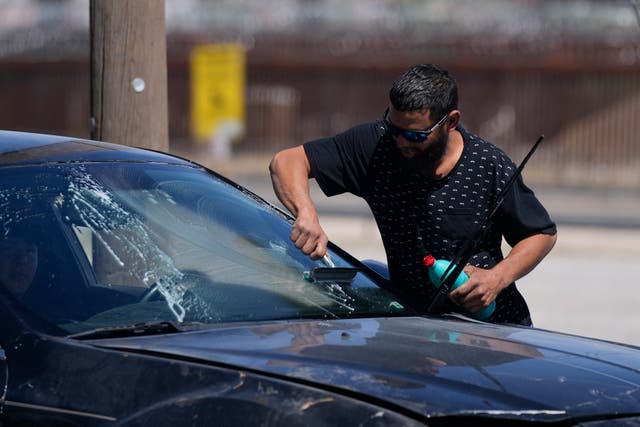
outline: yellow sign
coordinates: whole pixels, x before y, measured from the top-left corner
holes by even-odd
[[[222,129],[234,129],[238,135],[228,135],[228,137],[238,136],[244,131],[245,109],[245,53],[242,46],[234,44],[218,44],[196,46],[192,51],[190,60],[191,104],[191,132],[195,139],[203,141],[210,141]]]

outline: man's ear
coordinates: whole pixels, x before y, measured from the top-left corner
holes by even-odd
[[[455,130],[455,129],[458,125],[460,123],[461,113],[460,111],[456,109],[457,110],[453,110],[449,113],[449,117],[445,120],[445,124],[444,122],[446,128],[448,132]]]

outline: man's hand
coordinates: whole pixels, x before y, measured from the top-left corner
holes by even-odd
[[[464,284],[453,291],[449,294],[449,298],[456,304],[473,313],[475,313],[490,305],[504,287],[508,286],[509,283],[504,284],[499,274],[493,269],[484,269],[468,265],[463,270],[470,277]]]
[[[303,214],[299,214],[293,226],[290,238],[294,243],[296,247],[300,249],[304,254],[308,255],[313,259],[321,259],[325,254],[328,241],[328,237],[320,225],[317,215],[311,214],[307,215]]]

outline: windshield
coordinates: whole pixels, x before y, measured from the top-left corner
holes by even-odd
[[[0,281],[5,291],[33,316],[54,324],[68,334],[101,328],[157,321],[213,323],[275,319],[367,317],[406,314],[406,310],[394,296],[374,282],[370,271],[356,271],[348,260],[331,249],[325,261],[313,261],[298,250],[289,239],[291,224],[289,219],[271,207],[207,172],[193,167],[134,163],[96,163],[7,168],[0,170],[1,258],[9,265],[0,266]]]

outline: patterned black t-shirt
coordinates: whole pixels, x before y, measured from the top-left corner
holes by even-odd
[[[459,127],[464,143],[462,155],[452,171],[444,178],[435,180],[405,168],[395,146],[386,133],[384,122],[377,121],[352,128],[334,137],[306,142],[304,148],[311,166],[312,175],[327,196],[349,192],[364,198],[371,209],[378,226],[385,249],[392,283],[426,309],[436,293],[436,288],[430,283],[427,270],[422,264],[423,255],[430,254],[439,259],[452,259],[459,248],[488,214],[491,205],[517,168],[501,149]],[[502,204],[476,248],[477,253],[469,263],[487,269],[503,259],[501,248],[502,236],[512,246],[524,238],[540,233],[555,234],[555,225],[542,205],[520,177],[516,182]],[[512,283],[497,296],[495,313],[487,320],[498,323],[531,324],[528,306]],[[455,305],[449,303],[447,310],[458,311]]]

